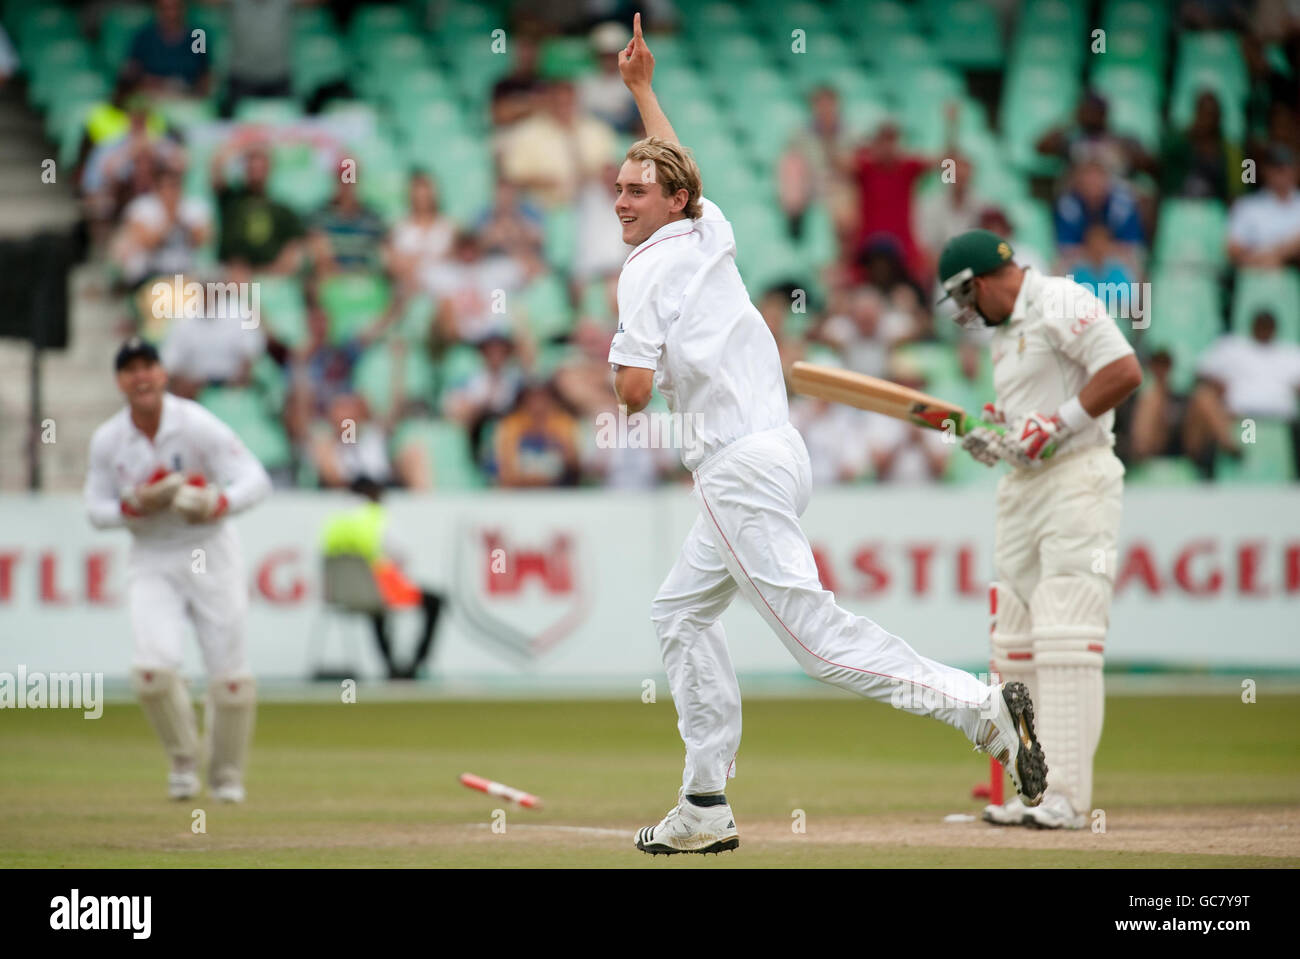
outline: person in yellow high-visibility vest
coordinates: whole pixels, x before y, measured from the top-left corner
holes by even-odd
[[[321,546],[324,556],[359,555],[370,564],[382,599],[389,609],[423,608],[424,620],[418,645],[409,665],[402,667],[397,663],[388,634],[386,612],[373,613],[371,617],[377,643],[391,679],[413,679],[431,651],[443,600],[441,596],[415,584],[403,574],[387,532],[387,514],[382,502],[382,486],[363,477],[352,485],[352,491],[366,498],[369,502],[329,517],[322,528]]]

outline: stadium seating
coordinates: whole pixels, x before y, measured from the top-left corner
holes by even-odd
[[[1271,484],[1289,482],[1296,480],[1290,423],[1259,419],[1253,421],[1255,442],[1242,442],[1241,447],[1242,455],[1237,458],[1221,453],[1215,459],[1215,481],[1226,484]]]
[[[1267,310],[1277,319],[1277,335],[1279,339],[1293,343],[1300,342],[1300,274],[1293,267],[1273,270],[1242,269],[1237,272],[1237,284],[1233,300],[1231,325],[1234,332],[1247,335],[1256,313]]]

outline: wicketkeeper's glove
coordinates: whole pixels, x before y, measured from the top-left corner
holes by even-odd
[[[218,518],[226,511],[228,505],[225,495],[215,487],[208,487],[202,476],[195,476],[188,480],[176,494],[171,504],[171,508],[191,523],[209,522]]]
[[[140,516],[149,515],[165,509],[171,504],[184,482],[184,477],[178,472],[170,472],[160,466],[145,482],[124,490],[121,497],[122,512],[129,516]]]

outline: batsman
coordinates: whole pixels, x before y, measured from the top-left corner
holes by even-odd
[[[1086,825],[1091,807],[1093,758],[1101,735],[1104,708],[1103,661],[1116,562],[1124,467],[1113,451],[1114,408],[1141,384],[1142,373],[1134,352],[1100,299],[1070,278],[1048,277],[1015,263],[1009,242],[990,232],[976,229],[953,238],[940,254],[939,273],[944,291],[961,307],[956,319],[968,328],[990,327],[996,400],[984,408],[984,420],[999,425],[977,427],[964,436],[963,447],[988,467],[1004,459],[1013,466],[997,486],[991,647],[992,666],[1005,682],[1024,682],[1038,708],[1039,737],[1051,761],[1044,801],[1031,809],[1017,798],[984,808],[984,819],[995,824],[1077,829]]]

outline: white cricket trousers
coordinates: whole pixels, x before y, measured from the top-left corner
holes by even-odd
[[[183,648],[192,623],[208,675],[217,677],[250,674],[245,642],[248,589],[240,543],[233,527],[224,521],[208,535],[198,535],[184,543],[159,544],[134,542],[128,562],[128,599],[135,644],[133,667],[181,671]]]
[[[811,547],[798,522],[810,499],[811,471],[806,447],[795,427],[788,425],[742,438],[706,460],[696,472],[693,493],[700,512],[651,608],[686,753],[683,786],[688,794],[722,791],[733,767],[741,736],[740,690],[719,618],[739,591],[759,613],[802,668],[814,678],[917,714],[932,716],[960,729],[972,742],[985,709],[992,710],[992,689],[970,674],[923,657],[902,640],[871,621],[840,608],[820,582]]]

